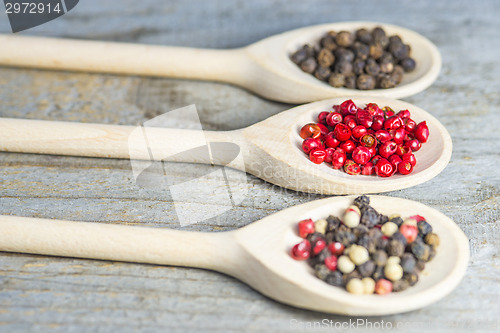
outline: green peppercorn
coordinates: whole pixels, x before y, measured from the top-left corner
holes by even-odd
[[[345,75],[337,73],[334,73],[329,77],[328,82],[331,86],[338,88],[343,87],[345,84]]]
[[[405,250],[405,246],[402,242],[398,240],[393,239],[389,241],[387,248],[387,254],[391,256],[395,256],[399,257],[402,256]]]
[[[301,68],[304,72],[312,74],[315,70],[317,66],[317,62],[316,61],[313,57],[310,57],[308,58],[302,62],[300,66]]]
[[[329,284],[335,286],[342,286],[343,284],[343,275],[341,272],[337,271],[333,271],[326,277],[324,281]]]
[[[383,250],[378,250],[373,254],[372,255],[372,259],[376,266],[385,266],[385,265],[387,261],[388,257],[387,253]]]

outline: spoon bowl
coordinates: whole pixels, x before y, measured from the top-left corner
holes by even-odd
[[[136,227],[84,222],[75,222],[8,216],[0,216],[0,251],[18,252],[62,256],[206,268],[233,276],[269,297],[283,303],[310,310],[347,315],[385,315],[410,311],[433,303],[449,294],[460,282],[466,271],[469,255],[469,247],[467,238],[454,222],[438,211],[422,204],[409,200],[380,196],[370,196],[372,206],[381,213],[408,216],[419,214],[426,218],[440,238],[441,242],[434,259],[427,264],[416,285],[402,292],[382,296],[376,295],[353,295],[340,288],[331,286],[315,277],[307,263],[293,260],[289,254],[292,246],[302,239],[296,234],[296,222],[306,218],[325,218],[331,214],[339,216],[352,201],[354,196],[327,198],[288,208],[238,230],[216,233],[202,233],[142,227]]]
[[[412,173],[404,176],[396,174],[387,178],[374,176],[350,175],[339,170],[335,170],[326,164],[317,165],[311,162],[301,149],[302,140],[299,135],[300,128],[307,123],[314,121],[321,110],[331,110],[333,104],[341,104],[347,97],[316,102],[292,108],[244,129],[223,132],[187,130],[146,126],[140,127],[0,118],[0,151],[132,159],[200,163],[220,165],[244,171],[276,185],[298,191],[322,194],[343,194],[376,193],[397,190],[417,185],[429,180],[439,174],[446,166],[451,158],[452,142],[449,133],[437,119],[422,109],[405,102],[379,97],[352,97],[353,101],[359,106],[372,102],[398,110],[409,109],[416,123],[426,119],[430,132],[430,138],[416,154],[417,164]],[[198,148],[208,144],[212,149],[211,153],[201,154]],[[235,159],[235,150],[239,151]],[[236,144],[240,151],[234,148]],[[231,143],[225,145],[219,143]]]
[[[396,98],[400,98],[415,94],[425,89],[435,81],[441,68],[441,57],[436,46],[426,38],[411,30],[389,24],[369,22],[340,22],[301,28],[266,38],[244,48],[228,50],[216,50],[92,41],[7,35],[0,35],[0,65],[64,70],[183,78],[226,82],[240,86],[268,99],[289,103],[303,103],[340,96],[355,95],[375,95]],[[405,73],[402,83],[394,88],[365,91],[341,88],[334,88],[310,75],[303,72],[288,57],[305,43],[314,44],[326,33],[331,30],[339,31],[343,30],[354,31],[359,28],[372,28],[378,26],[384,28],[389,35],[398,34],[404,42],[411,46],[411,54],[418,64],[412,73]]]

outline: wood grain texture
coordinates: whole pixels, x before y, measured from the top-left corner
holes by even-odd
[[[369,323],[389,322],[401,332],[422,332],[422,325],[434,331],[492,332],[500,326],[498,315],[500,250],[500,174],[496,171],[500,158],[498,149],[500,114],[500,70],[497,57],[500,48],[498,15],[500,4],[495,1],[422,1],[409,3],[391,0],[373,2],[315,1],[264,1],[242,2],[218,1],[173,1],[167,2],[122,0],[118,8],[115,1],[83,1],[67,15],[29,31],[25,34],[222,49],[242,47],[274,34],[308,25],[347,20],[374,20],[395,24],[417,31],[438,46],[443,58],[443,68],[436,82],[422,93],[404,99],[435,115],[450,132],[454,144],[451,162],[441,174],[430,181],[408,189],[391,192],[387,195],[415,200],[436,208],[454,220],[470,239],[471,261],[465,278],[456,290],[443,300],[423,309],[402,315],[367,318]],[[325,319],[349,324],[349,318],[301,310],[274,302],[234,279],[221,274],[195,269],[0,253],[0,332],[53,332],[190,332],[283,331]],[[279,210],[320,197],[281,189],[251,176],[247,176],[247,186],[235,191],[246,199],[224,214],[182,228],[178,221],[170,190],[166,187],[139,185],[134,181],[129,161],[6,153],[0,153],[0,214],[152,226],[197,231],[215,231],[236,229]],[[261,99],[241,89],[217,83],[5,68],[0,68],[0,116],[5,117],[135,125],[176,108],[196,103],[203,127],[210,130],[230,130],[245,127],[291,107]],[[218,184],[210,166],[171,163],[167,166],[171,176],[178,181],[191,179],[203,174],[213,175],[205,181]],[[191,205],[193,213],[220,204],[224,188],[199,198],[187,192],[180,200]],[[7,17],[0,12],[0,32],[9,33]],[[179,121],[179,125],[189,128],[192,124]]]

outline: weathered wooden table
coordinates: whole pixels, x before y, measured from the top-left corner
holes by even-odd
[[[438,177],[422,185],[388,194],[420,201],[449,215],[470,238],[471,260],[465,279],[452,294],[431,306],[409,313],[385,317],[351,318],[301,310],[280,304],[261,295],[233,278],[218,273],[195,269],[5,253],[0,253],[0,332],[50,331],[59,332],[106,332],[283,331],[317,325],[339,331],[355,327],[361,332],[377,327],[407,332],[420,332],[424,330],[491,332],[500,327],[499,242],[500,201],[499,142],[500,69],[497,65],[500,48],[500,3],[496,1],[355,1],[189,1],[107,1],[83,1],[69,14],[23,34],[59,36],[104,40],[215,48],[232,48],[246,45],[276,33],[307,25],[347,20],[371,20],[396,24],[415,30],[432,40],[442,52],[443,69],[436,83],[425,91],[404,99],[431,112],[447,127],[453,138],[454,148],[450,164]],[[240,188],[246,199],[218,217],[182,227],[176,215],[172,194],[168,187],[139,184],[135,182],[129,161],[7,153],[0,153],[0,214],[160,227],[202,231],[231,230],[248,224],[276,211],[322,197],[285,190],[248,175],[247,185]],[[215,83],[181,80],[0,68],[0,116],[8,117],[138,125],[148,119],[180,107],[196,104],[204,130],[228,130],[247,126],[290,107],[264,100],[236,87]],[[207,187],[214,188],[209,195],[199,195],[188,188],[174,201],[186,204],[193,213],[222,205],[227,190],[208,176]],[[171,163],[167,165],[171,178],[179,182],[211,173],[214,169],[209,166]],[[10,28],[5,14],[0,13],[0,32],[8,33]],[[179,119],[179,126],[194,126],[188,121]]]

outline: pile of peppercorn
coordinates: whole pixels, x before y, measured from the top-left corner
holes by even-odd
[[[314,47],[307,44],[291,55],[291,60],[299,66],[304,72],[312,74],[318,79],[327,82],[334,87],[343,87],[351,89],[369,90],[377,88],[392,88],[401,83],[404,72],[410,72],[415,69],[416,63],[414,59],[410,57],[410,46],[404,43],[398,35],[388,37],[382,28],[376,27],[372,31],[362,28],[353,33],[346,31],[341,31],[337,33],[333,31],[328,32],[320,41],[320,45]]]
[[[360,196],[355,199],[353,204],[346,210],[342,220],[334,216],[314,221],[309,219],[298,222],[298,233],[304,240],[294,246],[291,251],[291,256],[297,260],[306,260],[314,268],[316,276],[327,283],[334,286],[345,287],[348,292],[355,294],[384,294],[402,291],[416,284],[418,280],[418,273],[424,269],[427,262],[433,259],[440,241],[438,235],[434,233],[430,224],[421,215],[416,215],[404,220],[398,215],[387,216],[379,213],[371,206],[369,198],[365,196]]]
[[[376,103],[369,103],[363,108],[359,107],[351,100],[347,100],[339,105],[333,105],[333,111],[321,111],[317,118],[317,123],[310,123],[303,126],[300,131],[300,135],[303,140],[302,149],[313,163],[320,164],[324,162],[330,163],[334,169],[342,169],[347,173],[353,175],[370,175],[375,174],[382,177],[389,177],[398,172],[403,175],[411,174],[417,162],[414,152],[418,151],[423,143],[427,142],[429,135],[429,130],[425,120],[417,124],[411,117],[410,110],[401,110],[397,114],[388,106],[381,108]]]

